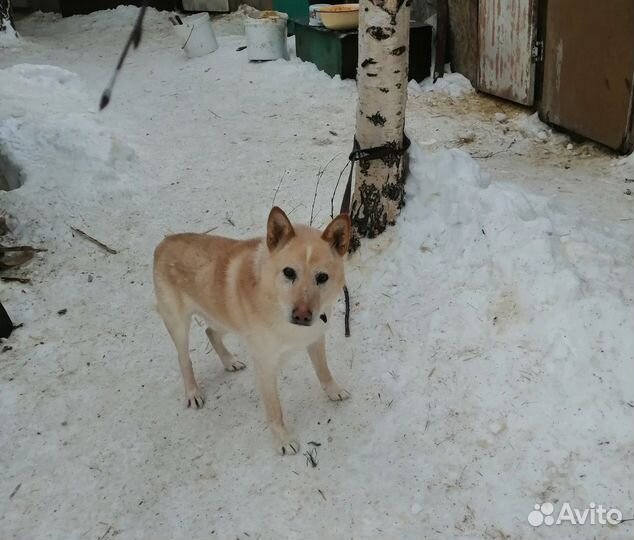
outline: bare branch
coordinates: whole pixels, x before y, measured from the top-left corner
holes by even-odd
[[[314,209],[319,186],[321,179],[329,165],[341,154],[337,154],[332,157],[324,167],[318,170],[317,176],[317,180],[312,203],[311,210],[309,225],[312,226],[314,215]]]
[[[118,75],[121,69],[130,47],[133,43],[135,50],[139,45],[141,40],[143,20],[148,6],[149,0],[145,0],[140,8],[138,16],[134,26],[121,54],[114,72],[107,87],[102,94],[100,102],[100,110],[103,110],[110,102],[112,91]]]

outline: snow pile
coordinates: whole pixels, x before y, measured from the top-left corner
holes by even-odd
[[[515,124],[518,130],[528,137],[535,138],[543,141],[547,140],[552,133],[551,128],[540,120],[538,112],[536,112],[530,115],[520,115]]]
[[[355,313],[355,327],[368,350],[379,353],[372,370],[384,401],[395,400],[376,423],[361,453],[380,461],[380,450],[401,439],[407,448],[416,448],[418,459],[405,452],[390,452],[395,463],[404,459],[398,484],[407,482],[407,470],[417,471],[420,483],[427,486],[426,501],[439,501],[445,496],[447,484],[457,487],[451,499],[475,516],[475,531],[494,523],[501,531],[521,537],[521,521],[534,502],[555,498],[583,503],[599,500],[629,508],[629,497],[622,476],[632,432],[623,437],[623,427],[631,424],[634,374],[632,321],[634,292],[630,285],[633,260],[630,228],[625,225],[604,230],[553,205],[548,199],[526,194],[511,185],[490,182],[470,156],[456,149],[428,155],[412,144],[407,203],[389,245],[377,254],[368,249],[358,263],[357,293],[361,304],[373,309]],[[440,517],[435,503],[427,503],[420,514],[422,522],[440,530],[446,518],[451,527],[462,528],[461,514]],[[602,441],[617,441],[611,448],[612,462],[596,468],[597,450]],[[466,487],[478,486],[482,497],[473,500]],[[377,268],[369,276],[364,268]]]
[[[613,165],[614,165],[622,169],[626,174],[630,175],[630,177],[634,177],[634,152],[622,157],[615,161]]]
[[[414,97],[421,95],[423,91],[422,90],[420,86],[414,79],[410,80],[407,87],[409,96]]]
[[[447,95],[453,98],[460,98],[467,94],[475,91],[470,81],[460,73],[448,73],[438,79],[434,84],[433,77],[428,77],[419,84],[421,91],[426,92],[433,92]]]
[[[15,216],[37,219],[45,209],[49,213],[52,206],[56,213],[47,217],[53,220],[77,213],[102,212],[104,220],[109,217],[100,209],[114,189],[121,194],[119,183],[131,172],[136,160],[134,151],[105,128],[97,117],[95,105],[89,101],[79,77],[75,74],[54,66],[21,64],[0,71],[0,78],[3,82],[0,92],[0,158],[13,169],[19,171],[24,184],[22,188],[6,195]]]
[[[59,13],[51,12],[37,12],[31,15],[29,23],[38,29],[38,34],[58,35],[62,32],[66,37],[83,35],[83,39],[87,41],[91,38],[103,39],[100,33],[106,32],[115,33],[121,32],[129,33],[138,15],[139,8],[131,5],[120,5],[114,8],[70,17],[62,17]],[[144,31],[148,30],[149,25],[155,26],[158,20],[167,21],[168,12],[160,12],[155,9],[151,9],[146,12],[144,23]]]
[[[538,112],[528,115],[520,115],[511,122],[518,131],[528,138],[541,142],[547,142],[559,144],[567,143],[569,139],[566,135],[558,132],[554,132],[550,126],[540,120]]]
[[[245,21],[248,17],[252,17],[256,18],[260,12],[260,10],[242,3],[237,10],[226,15],[215,17],[213,21],[214,33],[219,36],[244,34],[245,30],[244,27]]]

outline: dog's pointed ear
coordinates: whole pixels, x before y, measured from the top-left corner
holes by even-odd
[[[340,214],[327,226],[322,235],[322,239],[330,244],[333,249],[341,256],[344,256],[348,251],[351,238],[352,230],[351,220],[348,214]]]
[[[267,245],[270,251],[272,251],[285,245],[295,234],[295,232],[291,223],[285,213],[278,207],[273,207],[270,212],[267,225]]]

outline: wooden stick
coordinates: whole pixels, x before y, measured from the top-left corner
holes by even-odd
[[[117,254],[118,252],[98,240],[97,240],[80,229],[72,226],[70,228],[75,232],[104,250],[111,254]]]
[[[31,246],[13,246],[9,247],[0,245],[0,253],[28,251],[33,252],[46,252],[48,249],[40,248],[35,248]]]
[[[131,45],[134,45],[135,50],[139,45],[141,40],[143,21],[149,0],[145,0],[141,6],[135,24],[120,56],[119,60],[108,85],[101,97],[99,109],[102,110],[109,104],[116,79],[122,67]]]
[[[2,276],[0,279],[5,282],[18,282],[24,284],[31,284],[31,279],[12,276]]]
[[[350,337],[350,300],[349,293],[348,289],[346,285],[344,285],[343,290],[344,294],[345,306],[345,337]]]

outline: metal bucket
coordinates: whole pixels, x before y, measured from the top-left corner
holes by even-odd
[[[208,13],[202,13],[185,18],[182,24],[173,27],[183,43],[182,48],[188,57],[192,58],[208,54],[216,50],[218,46],[211,22],[210,17]]]
[[[260,18],[247,18],[245,22],[245,29],[247,45],[248,59],[251,61],[259,61],[283,59],[288,60],[287,35],[287,19],[285,14],[270,11],[262,13]]]
[[[322,27],[323,25],[320,15],[319,10],[324,7],[330,7],[331,4],[314,4],[309,6],[309,26],[315,26]]]

